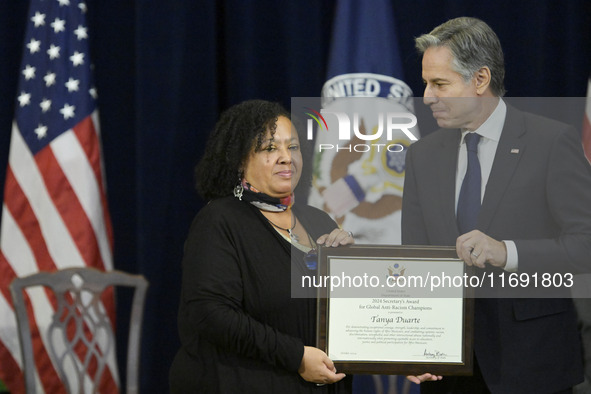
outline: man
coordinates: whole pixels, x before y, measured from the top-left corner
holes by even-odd
[[[407,152],[402,219],[402,240],[404,244],[455,245],[459,258],[477,270],[485,269],[497,274],[504,271],[524,273],[561,272],[577,273],[590,268],[591,260],[591,169],[583,154],[579,137],[574,129],[555,121],[519,111],[503,102],[504,59],[498,37],[486,23],[477,19],[464,17],[451,20],[416,39],[416,47],[422,55],[422,74],[425,85],[424,99],[441,129],[413,144]],[[582,354],[572,300],[567,298],[500,298],[475,299],[474,343],[475,369],[472,377],[445,377],[440,381],[421,383],[422,392],[467,393],[567,393],[582,380]],[[426,374],[409,379],[418,382],[442,378]]]

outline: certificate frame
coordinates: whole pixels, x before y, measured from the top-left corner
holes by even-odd
[[[386,360],[333,358],[337,371],[354,374],[419,375],[427,372],[438,375],[471,375],[473,368],[474,292],[470,287],[463,287],[457,291],[461,294],[461,301],[457,301],[459,297],[455,298],[457,302],[461,302],[461,322],[455,322],[461,325],[461,341],[460,358],[449,362],[440,360],[433,356],[432,352],[425,350],[425,359],[409,361],[396,359],[394,345],[392,358]],[[336,248],[326,247],[320,247],[318,253],[318,278],[331,276],[331,259],[347,259],[355,263],[363,261],[364,265],[374,261],[382,263],[389,260],[398,262],[403,261],[407,264],[417,264],[421,262],[453,262],[461,265],[465,275],[471,275],[471,267],[468,267],[458,258],[454,247],[424,246],[359,245],[349,245]],[[350,308],[343,310],[331,307],[331,300],[328,287],[318,287],[317,310],[317,346],[331,356],[329,349],[331,345],[331,314],[341,315],[350,312]]]

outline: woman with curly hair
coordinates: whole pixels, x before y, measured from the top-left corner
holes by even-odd
[[[292,298],[292,280],[314,274],[315,264],[313,252],[317,245],[336,246],[354,242],[351,234],[338,228],[334,221],[324,212],[300,203],[295,204],[293,191],[302,177],[303,162],[299,139],[288,112],[278,104],[260,100],[252,100],[236,105],[223,113],[210,138],[204,156],[196,168],[197,190],[209,203],[196,215],[185,245],[182,285],[178,322],[182,345],[171,367],[170,376],[171,393],[351,393],[351,379],[337,372],[332,362],[322,350],[314,347],[316,324],[316,302],[314,298]]]

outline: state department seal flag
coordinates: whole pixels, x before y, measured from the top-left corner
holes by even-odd
[[[591,76],[588,81],[587,94],[584,117],[583,118],[582,137],[583,145],[586,157],[591,163]]]
[[[309,204],[325,210],[344,228],[353,232],[357,243],[388,244],[401,244],[400,213],[404,178],[406,149],[413,140],[400,129],[386,133],[386,113],[408,114],[415,122],[405,130],[412,133],[415,141],[419,135],[414,114],[412,91],[403,80],[402,63],[400,59],[394,13],[391,2],[387,0],[340,0],[336,6],[326,81],[322,89],[321,106],[327,126],[324,130],[319,128],[315,135],[315,142],[313,182],[309,197]],[[347,113],[355,134],[349,133],[350,139],[343,139],[337,117],[332,113]]]
[[[327,72],[327,80],[322,88],[321,107],[327,124],[324,129],[319,127],[315,134],[313,181],[308,203],[325,210],[345,229],[354,233],[356,243],[373,244],[401,244],[400,216],[405,168],[406,149],[413,140],[399,130],[389,140],[385,131],[378,140],[366,140],[352,134],[349,140],[339,140],[340,126],[331,112],[347,113],[355,131],[355,115],[350,112],[359,113],[357,129],[365,134],[378,134],[378,130],[384,126],[385,120],[379,126],[379,114],[392,113],[414,113],[412,89],[403,81],[404,75],[400,55],[393,7],[390,0],[338,0],[336,7]],[[354,378],[354,394],[371,394],[391,392],[414,393],[419,392],[404,377],[379,375],[368,376],[358,375]],[[418,128],[412,127],[408,129],[418,138]]]
[[[108,210],[103,176],[96,102],[96,91],[92,80],[85,3],[75,0],[31,0],[29,10],[12,129],[0,227],[0,377],[12,393],[24,393],[25,389],[16,324],[9,288],[12,279],[43,271],[52,271],[70,267],[87,266],[105,270],[112,270],[112,232]],[[55,302],[42,289],[32,289],[27,292],[36,366],[38,392],[62,393],[67,391],[49,355],[45,328],[55,309]],[[100,385],[100,391],[106,393],[119,392],[118,375],[113,351]],[[114,324],[114,300],[112,290],[102,301]],[[83,358],[89,349],[77,349],[78,357]],[[105,351],[103,342],[99,339],[96,351]],[[91,379],[95,371],[90,369],[87,376]],[[92,336],[93,332],[87,331],[86,336]]]

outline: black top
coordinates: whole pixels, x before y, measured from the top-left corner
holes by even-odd
[[[297,276],[314,274],[303,265],[304,253],[292,247],[271,225],[255,206],[233,197],[225,197],[211,202],[199,212],[193,222],[185,246],[181,298],[178,320],[180,336],[182,345],[173,363],[170,374],[172,392],[228,393],[351,393],[350,377],[334,385],[319,386],[303,380],[297,372],[302,359],[304,346],[315,346],[316,300],[312,298],[292,298],[291,289],[292,272]],[[333,230],[337,226],[326,213],[311,207],[294,205],[294,213],[314,239]]]

